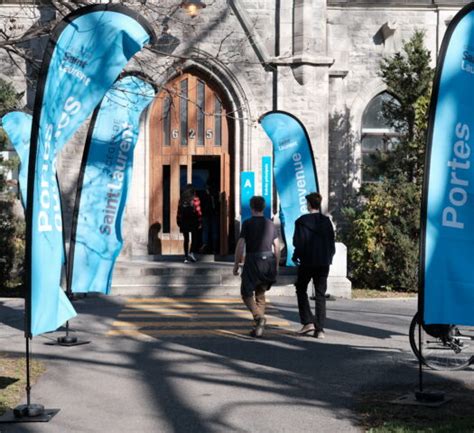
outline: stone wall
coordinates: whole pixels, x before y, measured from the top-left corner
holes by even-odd
[[[369,101],[385,88],[378,74],[380,60],[395,53],[416,29],[425,30],[427,45],[433,55],[433,66],[447,25],[457,11],[466,1],[450,1],[416,0],[412,1],[286,0],[213,0],[197,18],[188,18],[174,0],[148,1],[148,5],[131,1],[128,7],[135,7],[153,22],[160,41],[175,41],[174,45],[160,46],[161,53],[145,49],[130,64],[128,69],[140,69],[150,76],[158,85],[162,85],[185,69],[193,68],[216,82],[231,103],[235,124],[234,143],[235,210],[239,210],[239,173],[245,170],[255,170],[258,193],[262,156],[271,154],[271,144],[258,123],[259,116],[274,108],[291,112],[303,121],[312,141],[321,192],[325,198],[323,210],[329,210],[337,223],[342,202],[360,185],[360,126],[362,114]],[[134,173],[124,225],[125,246],[123,256],[146,254],[148,226],[149,174],[148,119],[143,115],[142,134],[136,148]],[[58,162],[63,189],[66,218],[71,214],[86,125],[64,149]],[[13,38],[39,21],[51,19],[48,9],[0,3],[0,28]],[[25,74],[35,81],[35,71],[18,56],[9,57],[0,49],[0,76],[12,80],[19,91],[26,90],[25,105],[32,107],[34,91],[24,78]],[[39,59],[44,46],[44,39],[30,42],[29,47]]]
[[[435,2],[428,1],[402,2],[388,1],[384,2],[330,1],[328,8],[328,51],[335,61],[330,70],[329,145],[330,162],[329,166],[330,200],[329,209],[338,223],[340,219],[340,208],[360,185],[361,179],[360,140],[361,121],[364,110],[370,100],[386,89],[378,74],[381,59],[392,55],[401,49],[404,40],[408,40],[416,30],[424,30],[427,48],[432,52],[432,63],[435,67],[438,50],[447,26],[457,11],[464,2],[443,2],[443,6],[432,7]]]

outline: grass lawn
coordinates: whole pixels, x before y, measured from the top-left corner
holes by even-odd
[[[25,366],[26,362],[24,357],[16,357],[10,356],[4,353],[0,352],[0,415],[10,408],[13,408],[20,403],[25,394],[26,376]],[[43,363],[34,359],[30,364],[31,380],[33,384],[39,376],[45,371],[45,367]]]
[[[13,284],[9,286],[4,286],[0,287],[0,297],[11,298],[22,298],[24,297],[24,293],[23,286],[19,284]]]
[[[388,298],[417,298],[417,292],[402,292],[390,291],[374,290],[368,289],[352,288],[352,299]]]
[[[445,392],[445,396],[453,399],[437,408],[418,406],[392,404],[390,401],[410,392],[405,390],[368,393],[361,396],[357,408],[366,432],[373,433],[474,433],[474,385],[437,389]]]

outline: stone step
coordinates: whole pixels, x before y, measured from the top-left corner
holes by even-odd
[[[139,296],[184,297],[202,298],[211,297],[229,296],[240,297],[240,286],[171,286],[143,285],[137,284],[133,286],[117,284],[112,286],[112,294],[123,296]],[[294,285],[289,286],[273,286],[267,294],[274,296],[294,296],[295,292]]]
[[[240,277],[232,275],[233,261],[233,256],[220,257],[209,255],[198,255],[198,262],[184,264],[182,254],[173,256],[142,256],[129,259],[122,258],[117,262],[114,272],[111,292],[117,295],[142,296],[214,296],[240,296]],[[271,289],[270,294],[282,296],[294,296],[295,292],[294,284],[297,270],[293,267],[280,267],[277,282]],[[328,283],[328,293],[337,297],[350,297],[350,282],[344,277],[329,274]],[[311,286],[307,292],[311,293]]]
[[[161,265],[162,266],[125,266],[117,265],[114,271],[115,274],[121,277],[132,276],[136,277],[153,276],[184,276],[201,277],[217,275],[230,274],[232,273],[232,266],[224,267],[207,267],[191,265],[186,265],[173,267]]]
[[[138,288],[153,287],[157,288],[176,287],[194,287],[198,288],[203,287],[209,287],[214,289],[226,285],[231,291],[240,286],[241,281],[239,276],[234,276],[232,272],[233,263],[220,263],[200,262],[189,264],[170,262],[161,262],[141,261],[133,260],[135,261],[118,262],[114,272],[112,288],[119,287],[134,287]],[[295,279],[295,273],[293,269],[292,271],[280,274],[278,280],[278,285],[286,285],[293,284]]]
[[[240,286],[241,281],[239,276],[235,276],[231,274],[216,274],[212,275],[199,275],[198,277],[194,275],[173,274],[165,275],[143,275],[138,277],[136,276],[114,275],[113,284],[119,283],[123,285],[132,285],[136,284],[147,285],[174,286],[217,286],[221,285]],[[293,284],[295,280],[295,276],[279,276],[278,281],[279,284]]]
[[[184,261],[184,254],[174,254],[172,255],[139,255],[133,256],[133,262],[139,262],[153,264],[167,263],[172,264],[182,264]],[[195,254],[199,261],[199,263],[207,263],[227,265],[232,264],[234,260],[234,255],[225,255],[203,254]],[[121,260],[124,261],[123,257]]]
[[[183,263],[180,256],[174,261],[169,260],[170,256],[162,256],[168,258],[166,261],[140,260],[134,259],[129,261],[121,260],[117,262],[114,271],[114,275],[121,277],[159,275],[182,276],[180,275],[191,276],[232,275],[233,262],[222,262],[212,261],[208,258],[203,259],[201,255],[196,263]],[[284,267],[279,267],[279,275],[296,275],[296,268]]]

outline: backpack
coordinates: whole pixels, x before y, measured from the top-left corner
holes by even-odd
[[[181,226],[188,228],[194,228],[198,226],[198,217],[194,205],[194,200],[190,200],[192,201],[187,201],[180,204],[181,210],[180,214],[181,218]]]

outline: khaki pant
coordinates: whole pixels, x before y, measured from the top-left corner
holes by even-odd
[[[266,287],[258,286],[255,291],[254,296],[246,297],[242,297],[244,303],[252,314],[254,319],[256,320],[261,317],[265,316],[265,307],[266,301],[265,297]]]

